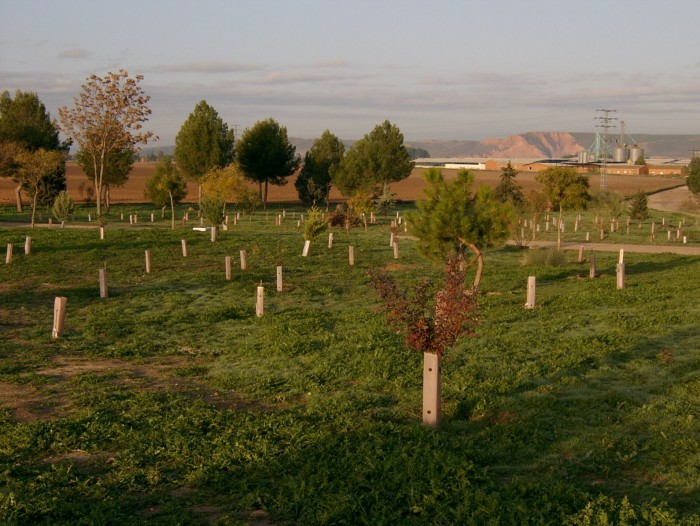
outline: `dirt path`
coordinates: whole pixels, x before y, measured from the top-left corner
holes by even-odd
[[[578,250],[582,246],[587,250],[606,252],[618,252],[623,248],[625,252],[634,253],[642,253],[657,254],[666,253],[682,255],[700,255],[700,246],[678,245],[649,245],[627,244],[595,243],[588,242],[568,243],[561,242],[561,248],[564,250]],[[535,241],[530,248],[541,247],[557,247],[557,241]],[[512,241],[507,244],[513,245],[516,243]]]

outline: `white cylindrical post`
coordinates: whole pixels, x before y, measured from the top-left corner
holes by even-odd
[[[683,236],[683,244],[687,244],[687,236]]]
[[[225,276],[227,281],[231,280],[232,272],[232,261],[230,256],[225,256]]]
[[[527,297],[525,307],[532,310],[535,306],[536,300],[536,276],[529,276],[527,283]]]
[[[590,232],[586,232],[586,240],[587,242],[590,241]]]
[[[92,217],[90,212],[88,215],[88,222],[91,222],[92,221]]]
[[[306,240],[304,244],[302,255],[303,257],[307,257],[309,252],[310,244],[311,241],[310,240]]]
[[[394,242],[393,245],[393,255],[394,259],[399,259],[399,247],[397,242]]]
[[[154,213],[151,213],[150,216],[151,223],[155,222],[155,220]]]
[[[124,215],[122,212],[120,215],[120,220],[123,221],[124,219]]]
[[[617,266],[617,271],[616,275],[617,279],[617,289],[619,290],[625,288],[625,266],[624,262],[620,262]]]
[[[52,339],[60,338],[63,334],[66,313],[67,301],[67,297],[56,297],[54,303],[53,327],[52,330]]]
[[[107,274],[106,268],[100,268],[98,272],[99,278],[99,284],[100,298],[108,298]]]
[[[605,238],[605,233],[604,229],[601,228],[600,231],[600,240],[604,240]]]
[[[624,250],[622,247],[619,252],[619,256],[618,263],[620,264],[624,264]]]
[[[11,244],[7,244],[6,255],[5,263],[9,265],[12,261],[13,253],[13,245]]]
[[[667,240],[669,240],[670,242],[671,238],[671,232],[669,229],[667,232]]]
[[[53,222],[52,223],[52,218],[49,218],[48,221],[48,227],[49,229],[52,228]]]
[[[433,427],[439,426],[441,419],[441,357],[433,353],[424,353],[423,388],[423,423],[428,426]]]
[[[283,290],[283,269],[281,265],[278,265],[276,268],[277,291],[280,292]]]
[[[145,261],[146,273],[150,273],[151,271],[151,254],[150,250],[146,250],[145,253]]]
[[[590,279],[594,279],[596,275],[596,267],[595,254],[591,252],[590,259],[590,268],[589,275]]]
[[[393,231],[390,235],[390,239],[389,246],[392,247],[393,247],[395,239]]]
[[[100,226],[100,232],[99,230],[100,240],[104,240],[105,236],[105,231],[104,226]]]
[[[354,248],[353,246],[349,246],[349,265],[353,266],[355,262],[354,255]]]
[[[328,238],[328,248],[331,249],[333,245],[333,234],[334,233],[330,232]]]
[[[583,262],[584,246],[580,246],[579,251],[578,258],[578,262],[581,263]]]
[[[264,286],[257,286],[256,305],[256,317],[262,317],[264,313]]]
[[[32,239],[30,236],[26,236],[25,240],[24,249],[25,255],[27,255],[31,254]]]
[[[245,250],[241,250],[240,253],[240,262],[241,270],[244,271],[247,269],[247,255]]]
[[[181,250],[183,258],[188,256],[187,242],[185,239],[181,239]]]
[[[218,234],[218,227],[216,226],[212,226],[211,228],[211,232],[210,236],[211,242],[215,242],[217,240]]]

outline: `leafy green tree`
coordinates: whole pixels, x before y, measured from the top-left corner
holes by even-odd
[[[175,205],[185,198],[187,194],[186,182],[182,176],[177,165],[173,163],[171,156],[165,156],[157,162],[154,173],[146,182],[145,196],[158,206],[163,207],[170,205],[171,211],[171,229],[175,230]]]
[[[690,162],[688,166],[688,173],[686,182],[689,190],[696,195],[700,194],[700,157],[693,157]]]
[[[218,114],[214,108],[202,100],[196,106],[181,127],[175,139],[175,160],[186,179],[195,182],[199,185],[199,193],[198,202],[201,209],[202,191],[201,185],[207,173],[214,168],[222,168],[233,162],[235,154],[235,140],[234,133]]]
[[[482,249],[506,238],[512,221],[512,208],[509,204],[499,202],[496,198],[493,190],[482,184],[472,193],[473,176],[468,170],[460,170],[453,181],[447,183],[440,169],[427,170],[424,176],[429,186],[424,190],[425,198],[416,202],[417,210],[409,215],[407,219],[412,233],[418,238],[418,250],[432,259],[444,262],[455,256],[464,262],[467,250],[473,252],[476,258],[477,270],[472,289],[474,293],[478,288],[483,271],[483,262]]]
[[[391,183],[403,180],[411,174],[414,164],[408,151],[404,144],[404,138],[398,127],[387,120],[375,127],[371,132],[355,143],[345,156],[333,180],[333,184],[346,196],[350,196],[358,192],[371,192],[377,195],[381,194]]]
[[[53,202],[55,197],[61,190],[65,190],[65,186],[53,195],[47,195],[55,191],[50,182],[52,174],[59,172],[65,163],[65,153],[57,150],[48,150],[41,148],[35,151],[26,150],[18,155],[17,160],[19,168],[17,177],[29,195],[32,201],[31,225],[33,229],[35,224],[36,209],[40,201],[49,200]]]
[[[257,122],[253,127],[245,130],[238,143],[237,152],[237,164],[246,178],[254,182],[258,183],[259,193],[264,208],[266,209],[268,196],[268,184],[282,186],[287,183],[287,178],[296,172],[300,163],[300,158],[295,152],[295,148],[289,141],[286,128],[281,126],[273,118]]]
[[[646,165],[647,163],[645,158],[644,155],[640,155],[637,159],[634,164],[637,165]]]
[[[638,220],[643,220],[649,218],[648,203],[648,199],[646,193],[640,190],[635,194],[631,197],[629,211],[631,219]]]
[[[514,207],[519,208],[523,206],[525,199],[523,192],[520,186],[516,183],[515,179],[518,173],[512,166],[511,162],[509,161],[506,167],[501,168],[502,172],[499,184],[495,190],[495,195],[498,200],[502,202],[510,202]]]
[[[575,169],[567,167],[552,167],[544,170],[535,177],[536,181],[542,184],[544,193],[549,201],[549,205],[552,210],[575,209],[584,209],[590,199],[589,191],[589,180],[587,175],[578,173]]]
[[[94,186],[98,217],[102,216],[102,200],[105,170],[109,166],[108,159],[110,154],[127,149],[135,150],[138,144],[145,144],[154,136],[152,132],[143,130],[143,126],[151,112],[148,103],[150,99],[145,93],[139,84],[143,78],[140,74],[132,79],[125,70],[120,69],[117,73],[110,72],[102,78],[92,74],[83,85],[80,95],[74,99],[74,106],[70,109],[65,106],[58,109],[63,131],[74,139],[90,160],[94,177]]]
[[[428,151],[422,148],[416,147],[407,147],[407,150],[410,156],[413,160],[420,158],[430,158],[430,155]]]
[[[102,200],[105,205],[105,213],[109,215],[110,205],[110,189],[112,186],[116,187],[123,186],[127,181],[135,160],[135,152],[131,147],[112,151],[105,156],[103,177],[103,183]],[[89,180],[94,181],[96,176],[95,169],[91,156],[84,150],[80,150],[75,157],[76,161],[86,175]]]
[[[327,129],[320,138],[314,141],[309,151],[305,153],[303,164],[295,185],[300,199],[305,206],[313,206],[325,200],[327,210],[329,205],[329,195],[331,187],[331,182],[343,158],[345,151],[344,143]]]
[[[0,147],[3,152],[1,156],[7,161],[0,172],[1,177],[12,177],[17,184],[15,191],[17,211],[22,212],[22,200],[21,196],[22,184],[17,178],[18,163],[13,163],[9,152],[19,153],[18,148],[34,151],[42,148],[49,151],[56,150],[67,152],[69,144],[59,142],[59,131],[56,124],[51,118],[44,105],[39,99],[36,93],[17,90],[13,99],[8,91],[3,91],[0,95]],[[65,163],[53,175],[44,177],[44,183],[53,182],[50,186],[55,187],[65,186]]]

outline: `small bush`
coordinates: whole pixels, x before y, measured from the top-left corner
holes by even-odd
[[[647,195],[643,191],[639,191],[631,198],[629,207],[629,211],[631,219],[636,220],[643,220],[649,218],[648,206],[648,202]]]
[[[347,227],[360,226],[362,223],[362,219],[350,209],[348,207],[345,203],[337,204],[335,211],[331,213],[328,220],[328,224],[331,226],[342,227]]]
[[[217,197],[203,197],[201,205],[202,215],[207,223],[212,226],[217,226],[223,222],[225,213],[224,210],[225,204],[223,200]]]
[[[566,256],[564,252],[556,249],[531,249],[526,252],[523,258],[523,265],[540,266],[549,266],[556,267],[564,265],[566,262]]]
[[[312,207],[308,212],[308,216],[304,223],[304,240],[313,240],[319,237],[327,228],[327,224],[323,218],[321,210],[316,207]]]
[[[74,203],[66,191],[61,191],[58,195],[53,203],[52,212],[55,218],[62,223],[66,222],[73,211]]]

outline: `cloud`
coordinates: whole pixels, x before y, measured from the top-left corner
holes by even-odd
[[[196,73],[200,74],[213,73],[217,74],[226,73],[237,73],[264,70],[262,66],[250,64],[242,64],[224,61],[196,61],[157,66],[150,69],[150,71],[160,73]]]
[[[79,48],[74,48],[72,49],[68,49],[61,52],[57,55],[57,58],[74,59],[82,59],[89,58],[90,54],[87,50]]]
[[[312,63],[310,66],[313,68],[321,69],[330,68],[346,68],[351,66],[351,63],[349,61],[341,59],[334,60],[324,61]]]

